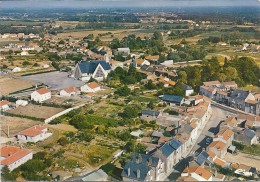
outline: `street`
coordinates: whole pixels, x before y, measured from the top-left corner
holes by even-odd
[[[199,137],[198,138],[197,142],[194,146],[191,151],[191,154],[195,153],[199,153],[203,150],[202,149],[207,147],[206,140],[207,137],[210,136],[214,136],[217,132],[218,134],[219,126],[219,122],[222,120],[226,119],[226,117],[233,114],[227,111],[225,111],[217,107],[213,106],[211,106],[212,108],[212,115],[211,117],[204,128],[203,129]]]

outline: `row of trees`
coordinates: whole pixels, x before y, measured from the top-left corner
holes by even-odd
[[[213,57],[212,59],[203,62],[202,66],[186,67],[179,71],[179,76],[180,82],[185,83],[197,88],[203,83],[201,82],[207,81],[218,80],[222,82],[226,81],[230,81],[234,80],[240,86],[244,86],[248,84],[258,85],[260,76],[260,69],[252,58],[247,57],[233,58],[229,61],[227,59],[222,67],[217,58]]]

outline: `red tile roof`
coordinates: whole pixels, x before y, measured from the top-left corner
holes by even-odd
[[[195,173],[200,176],[207,180],[212,176],[211,172],[204,168],[200,166],[196,167],[191,167],[187,168],[182,172],[187,173]]]
[[[67,93],[71,93],[76,91],[76,88],[74,87],[68,87],[63,90],[67,92]]]
[[[6,100],[2,100],[0,103],[0,107],[1,107],[10,103],[10,102]]]
[[[23,135],[33,137],[38,135],[44,132],[42,130],[46,129],[46,127],[40,126],[33,126],[33,127],[26,129],[20,132],[19,131],[19,135]]]
[[[224,130],[220,130],[218,134],[216,135],[217,137],[222,136],[222,137],[224,140],[228,140],[234,133],[232,130],[226,129],[222,129]]]
[[[42,88],[38,90],[35,90],[41,95],[45,94],[49,92],[48,88]]]
[[[92,82],[88,83],[88,86],[93,89],[100,87],[96,82]]]
[[[219,158],[216,158],[213,162],[218,165],[223,167],[224,165],[225,167],[226,162]]]
[[[1,165],[9,165],[22,158],[30,153],[31,153],[31,151],[27,149],[23,149],[19,147],[13,146],[5,146],[1,148],[1,156],[6,157],[1,161]]]
[[[221,84],[218,80],[216,81],[203,82],[203,85],[206,86],[218,85]]]

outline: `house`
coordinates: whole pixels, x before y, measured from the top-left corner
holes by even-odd
[[[30,54],[26,51],[23,51],[19,54],[22,56],[26,56]]]
[[[148,56],[145,56],[145,60],[146,60],[150,61],[154,63],[158,62],[160,56],[159,55],[155,55],[151,56],[152,55]]]
[[[248,128],[244,129],[242,129],[234,128],[234,140],[235,140],[242,143],[246,145],[250,145],[257,144],[257,138],[256,133],[255,131]]]
[[[128,47],[124,48],[118,48],[116,53],[117,54],[115,55],[120,54],[124,56],[128,56],[130,53],[130,48]]]
[[[9,105],[10,103],[10,102],[6,100],[2,100],[1,102],[0,100],[0,106],[2,111],[5,111],[10,109]]]
[[[166,102],[169,103],[171,104],[169,105],[182,105],[184,101],[184,98],[180,96],[170,95],[166,94],[162,96],[161,99]]]
[[[238,121],[237,121],[236,117],[228,117],[228,118],[220,123],[220,128],[231,128],[232,130],[232,128],[237,126]]]
[[[142,59],[136,59],[135,61],[134,59],[133,65],[134,63],[135,67],[140,68],[145,65],[150,66],[150,62],[146,60]]]
[[[205,151],[202,151],[195,159],[195,161],[198,165],[202,166],[207,165],[205,166],[209,166],[213,163],[212,162],[210,155]]]
[[[1,169],[5,166],[7,166],[9,169],[11,171],[23,164],[27,162],[29,160],[33,158],[33,154],[31,150],[15,146],[2,146],[0,150],[1,150],[0,154],[0,158],[1,162],[0,169]]]
[[[16,67],[12,69],[12,72],[20,72],[22,69],[20,67]]]
[[[123,181],[158,181],[159,179],[159,175],[163,173],[164,173],[164,166],[162,161],[157,157],[152,156],[145,154],[143,154],[135,153],[130,161],[128,161],[125,165],[121,174]]]
[[[218,91],[215,93],[215,98],[213,99],[220,103],[228,104],[228,98],[229,100],[228,93],[224,91]]]
[[[20,106],[24,106],[28,105],[28,101],[24,100],[17,100],[16,103],[16,107]]]
[[[220,87],[221,85],[221,83],[217,80],[215,81],[213,81],[203,82],[203,86],[210,87]]]
[[[66,87],[68,88],[64,88],[64,89],[60,91],[60,96],[71,97],[71,96],[76,94],[76,87]]]
[[[229,82],[224,82],[222,83],[223,87],[225,90],[229,90],[233,89],[234,90],[238,88],[238,86],[235,81],[231,81]]]
[[[167,173],[171,172],[174,166],[182,159],[182,155],[184,151],[182,147],[182,143],[179,140],[175,139],[171,139],[170,141],[165,143],[155,151],[152,155],[162,160],[164,166],[163,168],[165,172],[166,173]]]
[[[221,129],[216,135],[213,139],[213,141],[220,141],[224,142],[229,146],[231,145],[234,138],[234,132],[232,130],[225,128],[226,129]]]
[[[235,90],[233,91],[232,91],[229,97],[228,103],[230,107],[231,107],[242,110],[243,111],[248,112],[249,110],[250,109],[246,110],[246,102],[247,100],[251,100],[254,101],[255,99],[254,95],[249,91],[239,90]]]
[[[152,110],[142,110],[142,114],[141,119],[152,121],[150,120],[156,120],[157,117],[161,115],[162,114],[158,111]]]
[[[210,151],[214,153],[218,156],[222,158],[224,157],[224,156],[227,152],[228,145],[225,142],[221,141],[213,141],[213,142],[209,144],[211,145],[208,145],[207,149],[208,153]]]
[[[213,177],[212,173],[208,170],[203,167],[199,166],[195,166],[197,167],[188,167],[182,172],[181,176],[184,177],[189,177],[187,176],[191,177],[197,181],[212,181]],[[194,180],[191,180],[193,181],[194,181]]]
[[[76,181],[81,181],[85,182],[90,181],[109,181],[109,176],[101,169],[97,169],[99,170],[95,170],[87,174],[82,178],[80,179],[82,180],[78,180]]]
[[[189,96],[194,93],[194,89],[190,86],[185,84],[183,84],[183,89],[185,92],[185,96]]]
[[[48,131],[47,127],[42,126],[38,125],[31,127],[19,132],[17,135],[17,139],[22,141],[25,142],[31,142],[36,143],[36,142],[44,140],[52,135],[52,133],[48,133],[47,131]]]
[[[38,102],[42,102],[51,98],[51,92],[47,89],[49,88],[42,88],[40,89],[35,91],[31,93],[31,100]]]
[[[71,76],[75,78],[83,81],[87,81],[90,80],[91,77],[99,81],[102,81],[107,78],[108,74],[112,69],[109,63],[105,61],[101,60],[95,60],[93,61],[82,61],[77,64]]]
[[[200,94],[210,98],[214,98],[213,97],[217,90],[215,87],[201,86],[200,87],[200,91],[199,92]]]
[[[91,83],[87,83],[87,84],[80,87],[81,92],[88,92],[86,93],[94,92],[94,93],[102,89],[100,87],[96,82],[89,82]]]

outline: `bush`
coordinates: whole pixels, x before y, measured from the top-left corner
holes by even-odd
[[[58,141],[59,144],[63,146],[67,146],[65,145],[69,144],[69,140],[65,137],[61,137]]]

